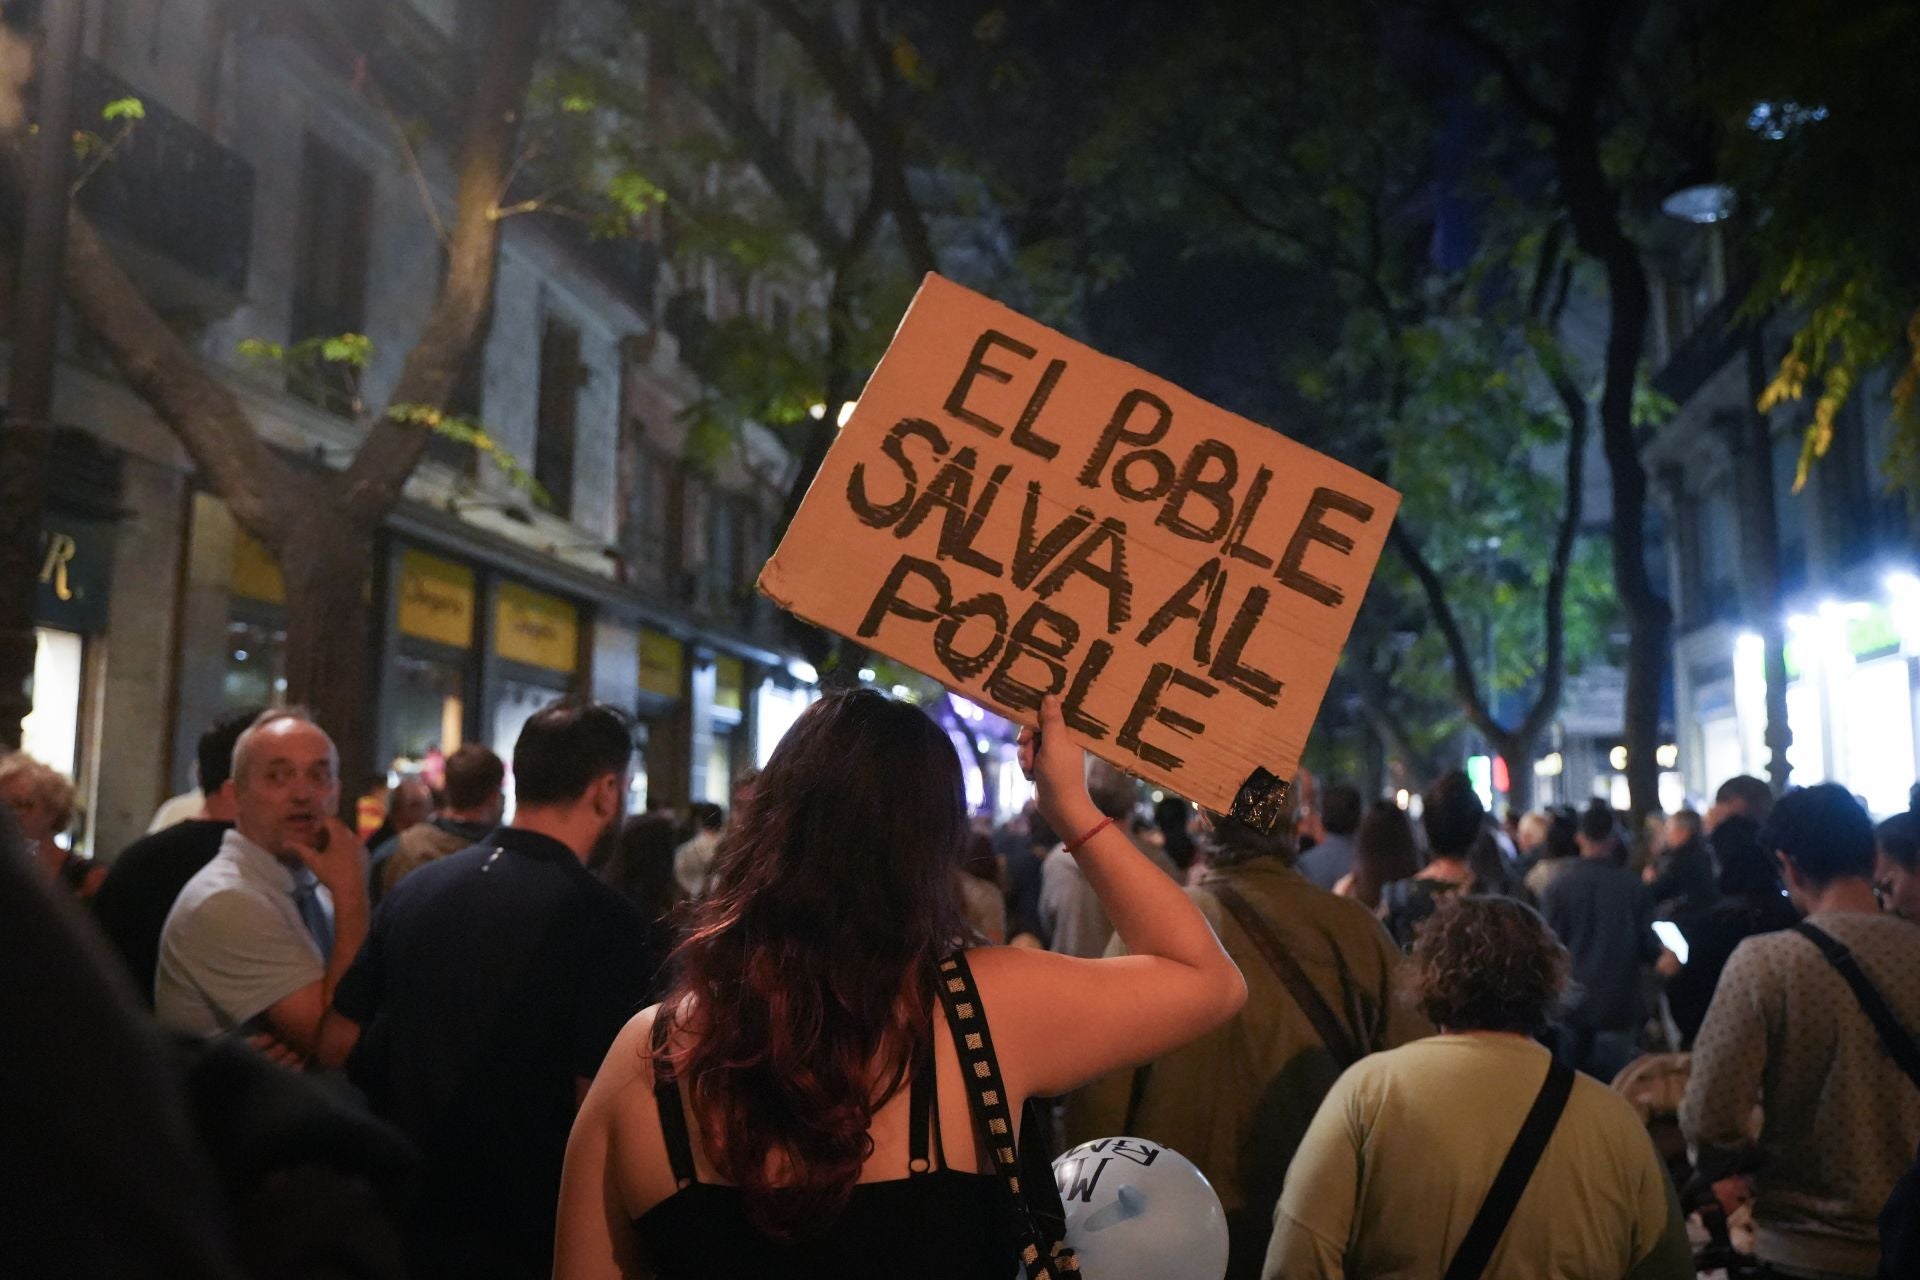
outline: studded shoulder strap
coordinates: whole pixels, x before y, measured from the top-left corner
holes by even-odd
[[[1064,1218],[1049,1168],[1042,1179],[1044,1187],[1032,1187],[1033,1175],[1023,1184],[1016,1132],[982,1003],[964,954],[957,951],[940,963],[938,987],[967,1087],[970,1112],[1011,1199],[1024,1269],[1028,1280],[1057,1280],[1061,1275],[1080,1274],[1078,1262],[1063,1236]],[[1052,1192],[1052,1214],[1047,1213],[1043,1197]]]

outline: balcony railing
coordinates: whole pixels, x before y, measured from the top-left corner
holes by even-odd
[[[102,231],[142,256],[156,260],[156,281],[135,270],[161,293],[156,302],[218,312],[230,308],[246,289],[249,266],[254,178],[252,165],[202,130],[91,60],[83,61],[76,79],[74,109],[75,126],[111,140],[121,127],[101,115],[108,104],[123,97],[140,99],[144,113],[110,157],[85,181],[78,202]]]

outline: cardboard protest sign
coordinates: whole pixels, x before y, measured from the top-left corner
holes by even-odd
[[[1270,831],[1285,809],[1287,787],[1398,507],[1398,494],[1364,475],[943,279],[929,274],[758,584],[762,592],[793,613],[899,660],[1011,719],[1033,724],[1043,694],[1063,693],[1067,726],[1091,752],[1172,792]]]

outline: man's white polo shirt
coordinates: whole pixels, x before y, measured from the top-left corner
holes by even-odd
[[[186,884],[169,913],[162,932],[154,991],[156,1015],[164,1027],[208,1038],[240,1027],[286,996],[323,979],[327,967],[294,899],[296,888],[315,884],[311,870],[290,867],[234,829],[227,832],[218,854]],[[332,904],[325,888],[315,888],[330,917]]]

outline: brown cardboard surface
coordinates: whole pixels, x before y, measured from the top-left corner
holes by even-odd
[[[1290,779],[1387,535],[1400,495],[1365,475],[940,277],[929,274],[758,584],[761,592],[803,618],[860,641],[1014,720],[1033,724],[1041,693],[1066,693],[1069,729],[1090,751],[1155,784],[1221,813],[1238,807],[1264,826],[1282,805],[1276,781]]]

